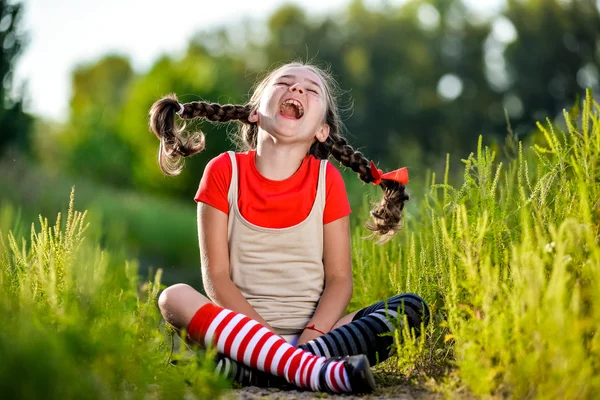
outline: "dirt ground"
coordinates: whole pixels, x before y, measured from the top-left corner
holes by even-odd
[[[296,390],[291,386],[283,389],[277,388],[245,387],[240,389],[235,389],[225,397],[229,400],[278,400],[301,399],[334,399],[343,400],[366,399],[373,400],[388,399],[411,400],[440,400],[444,397],[441,394],[432,392],[410,383],[406,380],[392,373],[388,372],[378,368],[374,372],[377,388],[373,393],[362,395],[317,393],[309,391]]]
[[[287,390],[283,390],[275,388],[268,388],[248,387],[241,389],[235,389],[226,397],[227,399],[252,400],[278,400],[301,399],[336,399],[343,400],[366,399],[373,400],[388,399],[411,400],[423,399],[430,400],[437,399],[442,399],[442,395],[400,384],[391,386],[379,387],[375,392],[365,395],[353,395],[345,394],[335,395],[323,393],[316,393],[308,391]]]

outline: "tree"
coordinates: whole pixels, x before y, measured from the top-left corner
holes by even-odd
[[[15,62],[22,50],[24,42],[24,35],[18,30],[22,11],[22,4],[10,4],[5,0],[0,0],[0,154],[11,145],[21,150],[29,151],[29,135],[31,130],[33,119],[23,111],[23,98],[12,98],[13,84],[13,70]]]
[[[270,38],[265,50],[270,56],[267,65],[278,60],[274,57],[315,59],[331,66],[331,70],[347,95],[341,97],[341,105],[353,104],[346,123],[349,138],[355,146],[364,148],[368,156],[392,167],[408,161],[417,165],[426,164],[428,160],[411,158],[411,154],[423,154],[433,161],[446,152],[458,154],[480,134],[493,132],[496,127],[487,115],[487,104],[502,97],[490,89],[485,79],[482,43],[490,30],[489,24],[474,24],[467,19],[465,6],[459,0],[414,1],[402,6],[385,6],[379,9],[369,9],[359,0],[354,0],[341,15],[333,15],[320,20],[308,19],[300,9],[289,6],[281,8],[270,19]],[[463,89],[458,97],[445,100],[438,92],[438,82],[450,73]],[[430,21],[422,21],[422,13],[428,13]],[[459,22],[451,21],[454,15],[462,16]]]
[[[132,149],[117,131],[121,110],[124,105],[134,73],[127,58],[115,55],[109,55],[94,63],[77,67],[72,76],[72,97],[70,103],[70,122],[59,136],[60,151],[63,155],[61,159],[64,167],[73,173],[116,186],[128,186],[131,182],[130,170]]]
[[[595,0],[573,0],[569,1],[551,0],[531,0],[523,1],[509,0],[505,14],[514,26],[519,38],[507,46],[504,54],[510,79],[504,92],[521,106],[520,112],[512,118],[513,127],[524,134],[533,131],[535,120],[541,120],[548,116],[553,117],[563,109],[571,107],[586,87],[598,88],[600,73],[600,7]]]
[[[127,100],[121,111],[118,128],[119,135],[132,151],[132,162],[130,171],[132,182],[137,188],[148,192],[179,196],[188,200],[192,198],[198,185],[204,167],[211,158],[230,148],[227,132],[236,129],[235,122],[230,126],[219,126],[206,122],[186,121],[187,131],[202,130],[206,137],[206,148],[200,153],[186,160],[186,166],[180,176],[167,178],[161,173],[157,162],[158,140],[148,129],[148,111],[153,103],[166,94],[175,93],[181,103],[201,100],[222,103],[243,103],[250,84],[246,77],[247,71],[245,64],[237,58],[229,55],[216,56],[210,53],[203,43],[215,39],[200,35],[191,42],[185,55],[178,60],[164,55],[155,63],[147,73],[141,76],[132,83]]]
[[[362,0],[353,0],[346,9],[331,15],[316,17],[293,5],[284,5],[273,13],[266,23],[267,32],[252,29],[259,24],[246,23],[197,34],[182,58],[163,56],[147,71],[135,74],[123,59],[109,57],[75,72],[71,122],[63,142],[72,169],[112,184],[129,185],[151,192],[191,197],[207,160],[232,147],[226,139],[226,128],[191,121],[189,129],[202,129],[207,135],[207,149],[190,160],[180,177],[167,179],[161,176],[156,162],[157,140],[148,130],[148,110],[153,102],[167,93],[176,93],[182,103],[200,99],[222,103],[246,101],[249,88],[259,78],[256,73],[282,63],[300,59],[328,66],[343,90],[340,97],[342,109],[348,109],[344,120],[350,142],[385,169],[401,165],[442,167],[446,152],[458,158],[473,150],[479,135],[484,135],[486,144],[503,143],[507,130],[505,108],[516,133],[529,133],[534,122],[572,104],[582,87],[598,81],[600,17],[596,0],[509,0],[504,14],[482,20],[474,17],[462,0],[415,0],[399,6],[383,5],[378,8],[366,7]]]

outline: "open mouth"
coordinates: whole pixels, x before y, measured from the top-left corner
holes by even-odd
[[[300,119],[304,114],[304,109],[302,105],[298,100],[292,99],[284,100],[280,106],[280,114],[284,116],[289,118]]]

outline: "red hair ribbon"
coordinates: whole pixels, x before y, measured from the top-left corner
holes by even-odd
[[[374,179],[373,184],[378,185],[380,184],[382,179],[391,180],[401,183],[405,185],[408,183],[408,172],[406,167],[401,168],[384,174],[381,169],[377,169],[373,161],[370,161],[370,170],[372,175]]]

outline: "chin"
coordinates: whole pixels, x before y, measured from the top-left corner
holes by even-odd
[[[296,137],[300,133],[300,129],[299,125],[292,123],[295,121],[286,120],[282,121],[278,121],[273,128],[272,134],[276,136],[292,137]],[[288,122],[292,122],[291,124]]]
[[[297,144],[303,141],[300,138],[300,133],[296,130],[283,129],[281,130],[277,130],[268,134],[273,138],[275,143],[282,144]]]

